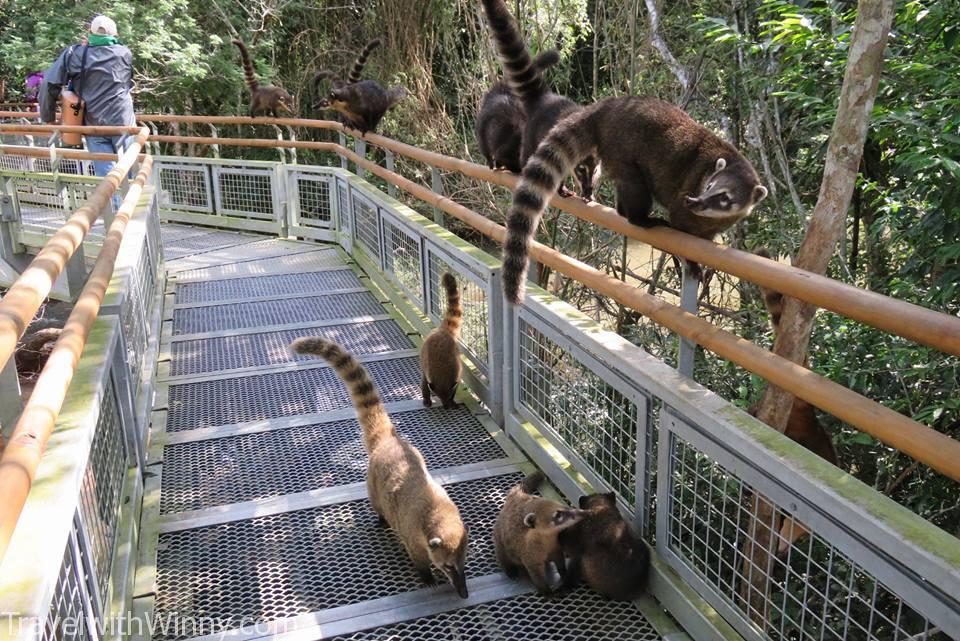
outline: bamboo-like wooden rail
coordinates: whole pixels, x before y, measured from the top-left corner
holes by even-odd
[[[117,154],[93,152],[89,152],[77,149],[63,148],[56,148],[55,155],[64,159],[91,160],[117,160]],[[0,145],[0,154],[15,155],[38,158],[50,159],[51,155],[49,148],[39,147],[28,147],[9,145]],[[142,160],[146,154],[140,154],[137,160]]]
[[[60,132],[65,133],[78,133],[97,136],[111,136],[125,134],[138,134],[141,128],[136,126],[83,126],[43,124],[38,125],[18,124],[0,124],[0,134],[24,134]]]
[[[890,333],[953,355],[960,355],[960,319],[850,285],[746,252],[707,241],[667,227],[643,228],[631,224],[613,209],[597,203],[585,203],[579,199],[554,196],[549,204],[577,217],[674,254],[831,311]],[[392,152],[429,165],[513,189],[518,181],[517,175],[492,170],[484,166],[418,148],[375,134],[367,134],[361,139]],[[335,122],[309,119],[158,115],[138,115],[141,122],[171,122],[237,125],[270,124],[328,129],[359,137],[359,133]],[[188,136],[152,136],[151,140],[159,142],[190,142],[228,146],[243,146],[244,141],[258,140],[254,146],[312,149],[311,142],[271,140],[269,145],[256,139],[196,137]]]
[[[121,157],[114,168],[96,187],[85,202],[49,240],[0,301],[0,370],[4,367],[14,353],[17,342],[49,293],[54,283],[83,240],[102,209],[109,204],[111,198],[133,165],[146,141],[149,131],[144,126]]]
[[[530,254],[539,261],[641,313],[680,335],[690,339],[791,393],[955,480],[960,481],[960,442],[923,425],[849,389],[743,339],[658,298],[539,243],[535,243]],[[503,227],[461,205],[358,155],[336,143],[185,136],[150,136],[154,141],[262,147],[287,147],[335,152],[428,204],[437,207],[497,242],[503,243],[505,231]],[[516,178],[461,161],[454,161],[512,180]],[[762,263],[779,264],[742,252],[736,252]],[[925,315],[947,316],[911,305]],[[666,230],[687,239],[692,237],[670,230]],[[592,209],[602,207],[595,205],[584,206]],[[828,283],[840,284],[822,277]]]
[[[140,198],[143,187],[151,175],[152,157],[147,155],[110,227],[89,277],[65,324],[64,328],[36,382],[34,389],[21,414],[0,460],[0,529],[0,563],[2,561],[25,503],[42,456],[59,414],[85,344],[98,313],[113,272],[126,227]]]

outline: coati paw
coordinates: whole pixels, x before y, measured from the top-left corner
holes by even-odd
[[[575,195],[575,193],[564,185],[561,185],[558,189],[558,195],[565,198],[571,197]]]
[[[432,398],[428,396],[423,398],[423,406],[426,407],[432,407],[433,403]]]
[[[425,585],[430,586],[435,586],[438,582],[431,569],[427,568],[428,569],[417,569],[417,573],[419,578]]]

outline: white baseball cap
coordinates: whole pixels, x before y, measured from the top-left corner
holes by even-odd
[[[90,25],[90,33],[95,34],[112,36],[116,37],[118,34],[116,23],[109,17],[102,15],[97,15],[92,21]]]

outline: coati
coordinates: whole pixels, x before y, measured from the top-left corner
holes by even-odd
[[[281,109],[292,115],[296,115],[293,97],[283,89],[277,86],[269,85],[260,85],[246,48],[243,42],[237,38],[232,41],[240,51],[246,81],[251,93],[249,112],[250,118],[259,113],[269,113],[272,117],[277,117],[277,110]]]
[[[838,465],[838,457],[831,438],[826,429],[817,417],[813,406],[800,398],[794,397],[784,434],[793,440],[834,465]],[[785,552],[791,545],[809,532],[807,528],[788,516],[779,527],[778,554]],[[785,302],[783,293],[761,287],[760,288],[774,333],[778,333]],[[769,252],[762,247],[753,253],[764,258],[771,258]],[[747,411],[752,415],[756,416],[760,406],[755,405]]]
[[[564,585],[566,573],[565,559],[558,538],[559,534],[585,517],[588,513],[533,494],[545,478],[541,471],[525,477],[522,482],[510,490],[495,522],[493,533],[497,560],[509,578],[516,578],[522,568],[540,593],[554,592]]]
[[[462,366],[458,344],[463,317],[463,312],[460,302],[460,294],[457,282],[452,274],[444,272],[441,282],[447,296],[447,309],[441,324],[431,332],[423,342],[420,352],[422,376],[421,386],[423,397],[423,404],[428,407],[432,405],[431,391],[439,397],[445,409],[449,409],[455,407],[454,398],[462,373]]]
[[[543,77],[542,68],[533,61],[521,36],[520,31],[503,0],[483,0],[484,8],[493,33],[508,84],[520,101],[527,118],[523,130],[519,165],[523,167],[552,127],[564,116],[581,108],[577,103],[550,90]],[[589,200],[592,196],[599,176],[594,158],[589,154],[577,159],[572,168],[583,197]],[[561,183],[556,187],[562,195],[567,195]]]
[[[462,521],[459,510],[442,487],[432,478],[418,449],[399,436],[366,370],[337,343],[318,337],[303,337],[294,341],[290,346],[295,353],[319,355],[331,364],[350,392],[363,433],[363,441],[368,454],[367,486],[371,505],[375,513],[397,533],[422,581],[430,586],[435,583],[431,563],[445,575],[461,597],[466,598],[468,594],[464,570],[468,548],[468,532]]]
[[[548,200],[568,171],[583,158],[594,154],[604,167],[604,174],[615,183],[618,213],[636,225],[651,226],[665,222],[648,217],[655,199],[668,210],[670,226],[703,238],[711,239],[747,215],[768,194],[749,161],[732,146],[695,121],[679,108],[653,97],[628,96],[607,98],[566,116],[552,130],[524,167],[521,179],[515,190],[507,225],[503,278],[505,298],[516,305],[523,300],[523,280],[526,272],[529,248]]]
[[[476,123],[476,131],[481,152],[491,169],[505,169],[517,173],[521,172],[522,166],[520,161],[522,133],[526,123],[526,114],[520,101],[511,89],[506,80],[496,81],[484,96]],[[541,53],[533,59],[533,65],[540,71],[559,62],[559,54],[555,49]]]
[[[398,85],[386,90],[374,80],[360,80],[360,76],[370,52],[380,44],[380,40],[374,40],[368,43],[355,62],[346,83],[332,70],[322,70],[314,77],[314,84],[318,89],[321,82],[327,78],[331,79],[331,90],[327,97],[318,102],[317,107],[324,109],[334,109],[342,114],[348,126],[359,130],[364,134],[370,131],[375,131],[385,113],[406,96],[406,89]]]
[[[579,577],[598,593],[614,600],[633,600],[643,591],[649,570],[650,558],[648,547],[634,535],[616,507],[616,499],[613,493],[582,496],[579,501],[579,507],[587,512],[587,516],[561,533],[559,539],[564,553],[571,561],[571,579]]]

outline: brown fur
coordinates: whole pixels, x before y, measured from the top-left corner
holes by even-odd
[[[560,533],[586,516],[586,512],[532,494],[543,481],[543,474],[538,472],[527,477],[519,484],[510,490],[496,520],[493,532],[496,554],[499,563],[509,577],[515,578],[523,568],[540,593],[550,593],[562,587],[566,574],[565,560],[558,538]]]
[[[815,409],[810,403],[794,397],[784,434],[807,449],[833,464],[838,465],[838,457],[829,433],[817,417]],[[783,293],[760,287],[775,335],[779,330],[785,301]],[[810,532],[805,526],[788,517],[781,523],[778,553],[784,553],[793,543]],[[766,249],[760,249],[754,252],[761,257],[772,258]],[[756,404],[748,410],[750,414],[755,416],[759,408]]]
[[[370,503],[377,515],[397,533],[420,577],[427,584],[435,584],[431,564],[443,572],[464,599],[468,595],[464,571],[469,537],[458,509],[441,486],[430,476],[420,451],[398,435],[366,370],[337,343],[318,337],[304,337],[293,342],[290,347],[297,353],[319,355],[332,365],[348,388],[356,408],[368,456],[367,484]]]
[[[648,226],[664,223],[648,216],[655,200],[668,210],[670,226],[703,238],[712,238],[749,214],[767,194],[749,161],[732,146],[695,121],[680,109],[656,98],[628,96],[605,99],[565,117],[553,128],[524,167],[521,180],[515,190],[508,220],[508,236],[505,244],[503,278],[505,295],[509,302],[516,304],[522,301],[529,248],[548,200],[568,172],[585,157],[593,155],[602,163],[604,175],[615,183],[618,212],[634,224]]]
[[[568,98],[553,92],[543,78],[544,65],[538,63],[538,59],[532,59],[516,23],[503,0],[483,0],[484,7],[498,50],[508,84],[521,103],[526,119],[523,129],[519,163],[522,168],[554,125],[563,117],[580,109],[579,105]],[[580,158],[572,168],[585,200],[591,198],[596,185],[598,165],[592,157]],[[557,186],[563,196],[568,194],[561,184]]]
[[[293,97],[283,89],[277,86],[269,85],[260,85],[246,48],[243,42],[237,38],[232,41],[240,51],[246,81],[251,93],[249,115],[253,117],[258,114],[267,113],[276,118],[278,114],[278,110],[282,110],[291,115],[296,115]]]
[[[650,556],[646,545],[634,535],[616,507],[615,494],[607,493],[580,497],[579,507],[588,512],[588,516],[560,534],[560,542],[564,552],[572,561],[571,570],[596,592],[614,600],[633,600],[642,592],[648,575]]]
[[[463,318],[463,312],[460,302],[460,293],[457,282],[452,274],[446,272],[441,280],[447,296],[447,307],[443,322],[429,334],[421,347],[420,356],[422,375],[421,387],[423,396],[423,404],[428,407],[432,405],[431,391],[439,397],[445,408],[449,409],[455,407],[454,398],[463,373],[458,342]]]

